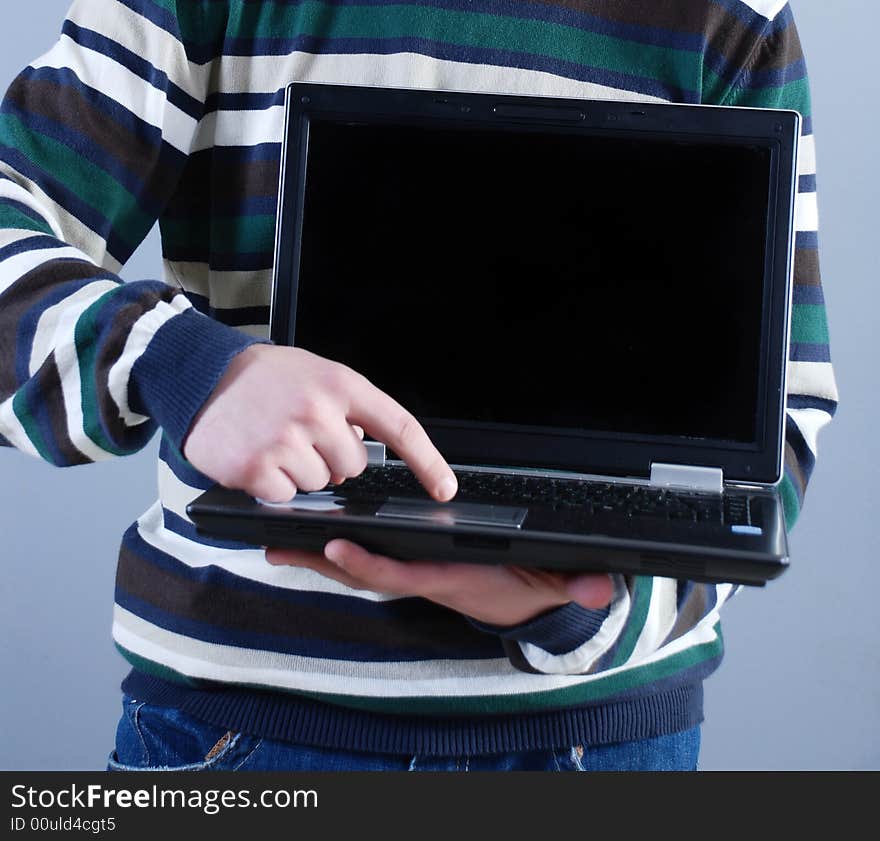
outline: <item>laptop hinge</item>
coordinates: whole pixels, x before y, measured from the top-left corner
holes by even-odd
[[[694,490],[721,494],[723,490],[723,472],[721,468],[685,465],[652,463],[650,481],[652,485],[683,488]]]
[[[376,441],[363,441],[367,451],[368,459],[367,461],[368,465],[375,465],[384,466],[386,461],[386,444]]]

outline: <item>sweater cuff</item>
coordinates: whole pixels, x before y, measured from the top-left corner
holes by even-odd
[[[192,308],[188,308],[163,323],[132,367],[129,385],[129,402],[132,409],[153,419],[182,453],[184,440],[196,415],[209,397],[234,357],[249,346],[267,341],[250,336],[200,313]]]
[[[553,655],[562,655],[574,650],[593,638],[609,615],[610,608],[594,609],[585,608],[573,602],[570,602],[539,615],[532,619],[514,626],[497,626],[470,619],[471,624],[479,630],[497,635],[501,638],[530,644]]]

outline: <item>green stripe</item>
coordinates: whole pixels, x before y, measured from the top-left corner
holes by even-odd
[[[648,576],[637,576],[634,580],[633,587],[632,602],[625,628],[619,639],[616,652],[610,668],[615,668],[624,664],[631,656],[645,622],[650,604],[653,588],[653,578]]]
[[[53,464],[51,452],[29,408],[27,394],[31,389],[35,388],[35,381],[31,380],[26,386],[18,391],[13,398],[12,409],[23,428],[29,439],[43,460]],[[46,399],[41,394],[40,399]]]
[[[679,80],[684,87],[693,87],[701,65],[701,56],[695,52],[637,43],[555,23],[508,16],[462,12],[437,8],[399,5],[378,8],[374,6],[330,6],[316,1],[270,8],[264,3],[239,4],[229,21],[228,36],[240,38],[290,38],[292,33],[330,38],[372,39],[381,40],[409,37],[437,41],[452,45],[540,55],[629,74],[643,74],[658,79]]]
[[[720,634],[720,625],[715,625],[717,639],[688,649],[657,662],[608,675],[583,684],[556,690],[502,696],[458,697],[392,697],[380,699],[357,696],[317,693],[300,693],[317,700],[358,709],[380,712],[425,715],[460,714],[517,714],[542,711],[554,708],[567,708],[603,702],[623,692],[648,685],[656,681],[671,677],[721,654],[724,647]]]
[[[819,304],[794,304],[792,314],[791,341],[796,343],[829,344],[829,337],[825,305]]]
[[[744,107],[789,109],[799,111],[803,117],[811,116],[811,104],[809,88],[807,79],[798,79],[781,86],[761,88],[733,88],[720,104]]]
[[[198,680],[190,678],[174,670],[148,659],[142,657],[130,651],[117,642],[114,642],[115,647],[126,661],[136,669],[152,676],[174,683],[192,688],[199,688],[202,684]]]
[[[599,703],[626,691],[649,685],[656,681],[672,677],[722,654],[724,645],[719,622],[714,627],[717,639],[693,647],[656,662],[616,673],[581,684],[561,689],[510,695],[500,695],[448,697],[436,696],[409,697],[389,696],[379,698],[331,693],[320,693],[287,689],[274,685],[236,681],[235,687],[293,694],[352,709],[394,714],[435,715],[480,715],[528,713]],[[132,666],[149,674],[180,684],[191,686],[207,685],[211,682],[191,679],[160,664],[137,655],[116,643],[116,647]]]
[[[54,236],[54,233],[49,225],[41,220],[37,220],[17,208],[4,204],[0,204],[0,229],[6,229],[29,230]]]
[[[782,499],[785,524],[787,532],[791,530],[799,517],[800,509],[800,503],[796,488],[793,482],[789,476],[785,475],[780,483],[778,487],[779,492]]]
[[[100,418],[100,406],[96,381],[99,374],[97,367],[98,345],[97,341],[99,312],[108,302],[108,296],[114,295],[119,289],[112,289],[103,294],[80,315],[75,328],[74,337],[80,375],[80,387],[84,432],[98,447],[111,454],[120,456],[131,454],[134,450],[123,449],[114,444],[105,434]],[[107,384],[103,382],[104,390]]]
[[[134,250],[153,225],[153,218],[138,208],[136,198],[103,170],[67,146],[32,129],[15,115],[5,113],[0,115],[0,138],[2,142],[13,147],[47,173],[52,173],[71,192],[106,219],[113,221],[114,232],[119,236]]]
[[[162,218],[160,222],[163,244],[169,253],[183,253],[203,256],[206,260],[209,253],[241,254],[250,253],[271,253],[274,247],[275,225],[275,213],[236,217],[195,217],[190,219]]]

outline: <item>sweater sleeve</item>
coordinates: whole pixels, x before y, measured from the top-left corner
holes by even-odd
[[[775,3],[777,14],[765,16],[756,11],[740,25],[706,32],[706,59],[703,98],[705,104],[799,110],[803,118],[798,171],[792,326],[789,359],[784,477],[780,487],[788,529],[792,527],[802,507],[806,486],[815,464],[818,432],[831,420],[837,405],[837,390],[830,360],[825,306],[819,274],[815,152],[809,87],[803,51],[789,4]],[[660,661],[666,654],[674,655],[689,646],[712,645],[719,636],[720,607],[737,591],[731,584],[715,585],[657,578],[616,576],[614,600],[606,610],[587,610],[571,603],[511,629],[476,624],[482,630],[500,635],[512,662],[523,670],[559,674],[596,673],[638,661]]]
[[[780,489],[784,501],[786,522],[789,529],[793,526],[802,508],[806,488],[815,464],[819,431],[831,421],[837,406],[838,394],[830,357],[828,328],[818,255],[818,210],[816,186],[816,156],[811,99],[804,54],[791,8],[786,4],[776,17],[766,23],[742,70],[721,100],[722,105],[799,110],[803,118],[798,167],[799,178],[795,218],[795,246],[791,332],[789,355],[784,476]]]
[[[153,279],[124,283],[116,274],[153,226],[179,179],[203,111],[210,65],[190,62],[180,32],[177,4],[76,0],[68,13],[58,43],[15,78],[0,106],[0,441],[57,465],[79,464],[131,453],[144,446],[160,425],[179,448],[193,418],[234,355],[256,340],[198,313],[179,289]]]

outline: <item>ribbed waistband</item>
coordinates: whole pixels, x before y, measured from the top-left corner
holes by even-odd
[[[381,753],[457,756],[562,748],[577,744],[595,745],[649,738],[687,730],[703,722],[703,682],[691,683],[598,705],[518,715],[464,716],[400,716],[367,712],[321,702],[295,694],[277,693],[218,685],[194,688],[172,683],[133,669],[122,683],[123,692],[153,705],[174,707],[215,726],[267,738],[307,745]]]

